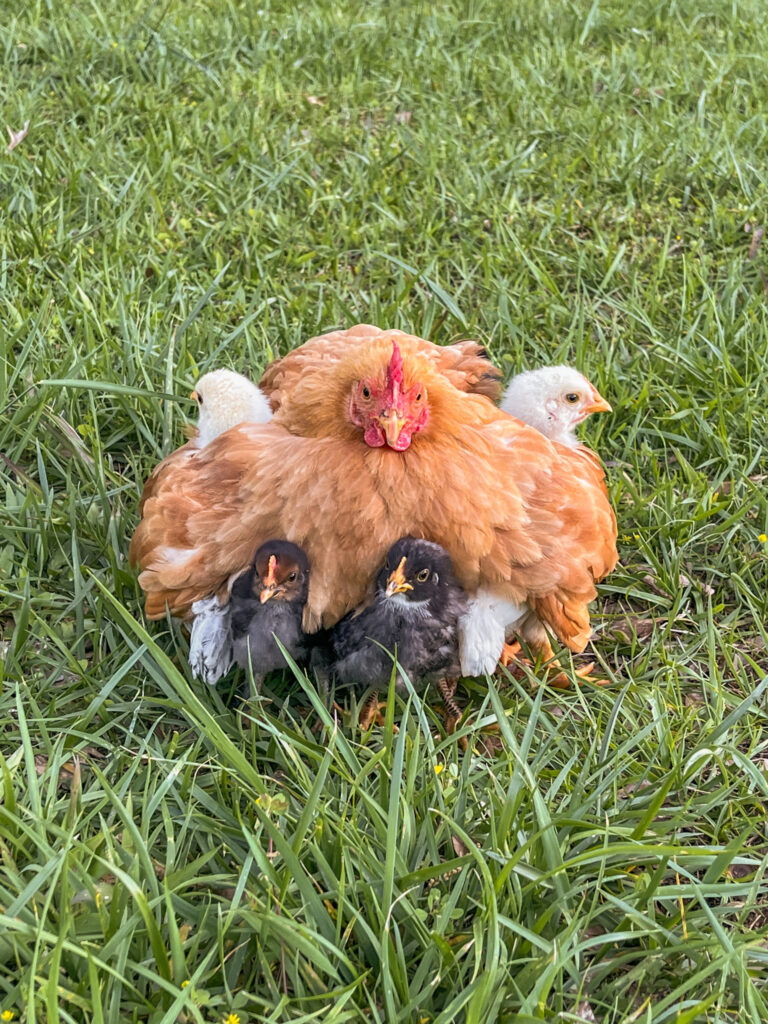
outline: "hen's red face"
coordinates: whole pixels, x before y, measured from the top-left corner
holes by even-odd
[[[409,447],[413,435],[424,428],[428,419],[427,390],[417,382],[406,389],[404,385],[402,359],[397,343],[393,341],[393,352],[384,380],[366,378],[355,383],[350,398],[350,419],[352,423],[363,428],[365,442],[371,447],[381,447],[385,445],[396,451],[404,451]]]

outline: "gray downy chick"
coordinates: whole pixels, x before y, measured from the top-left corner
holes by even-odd
[[[302,629],[302,616],[307,597],[309,581],[309,562],[303,550],[295,544],[282,540],[271,540],[259,547],[249,570],[234,582],[230,600],[230,621],[233,661],[247,670],[252,669],[254,687],[257,693],[264,678],[269,672],[286,668],[286,661],[276,641],[275,636],[297,663],[306,662],[309,650],[309,639]]]
[[[385,563],[377,575],[375,596],[371,604],[344,617],[330,632],[328,639],[328,675],[336,684],[380,688],[388,686],[393,667],[392,652],[414,686],[425,689],[428,684],[451,681],[454,689],[460,674],[458,643],[458,619],[467,611],[467,597],[456,576],[448,553],[439,545],[425,540],[406,537],[399,540],[390,548]],[[404,690],[404,682],[398,672],[397,687]]]

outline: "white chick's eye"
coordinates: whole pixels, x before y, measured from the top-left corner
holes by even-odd
[[[565,396],[566,401],[571,404],[576,403],[579,399],[579,395],[576,393],[567,393]]]
[[[200,394],[198,394],[197,399],[198,405],[201,406],[203,405],[203,396]]]
[[[421,583],[426,582],[430,574],[430,570],[425,568],[420,571],[417,575],[417,581]]]

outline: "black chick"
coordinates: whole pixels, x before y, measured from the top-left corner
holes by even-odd
[[[265,676],[271,671],[286,668],[286,660],[275,640],[275,635],[297,663],[306,661],[309,651],[309,639],[302,629],[302,616],[307,597],[309,581],[309,562],[303,550],[295,544],[282,540],[271,540],[259,547],[249,570],[234,582],[230,600],[230,623],[233,661],[244,668],[252,667],[253,685],[257,693]]]
[[[330,653],[329,678],[339,685],[382,688],[389,684],[394,661],[388,652],[396,653],[398,663],[415,686],[438,685],[454,727],[461,714],[452,698],[460,673],[458,646],[458,620],[467,610],[467,598],[455,575],[450,557],[440,545],[424,540],[407,537],[399,540],[390,548],[384,565],[377,575],[375,596],[371,604],[344,617],[329,634],[328,643]],[[397,689],[405,689],[402,677],[398,671]]]

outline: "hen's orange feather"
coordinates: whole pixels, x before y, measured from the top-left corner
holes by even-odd
[[[481,584],[517,603],[526,602],[532,613],[573,650],[582,650],[589,636],[588,603],[596,596],[595,585],[616,564],[616,527],[599,465],[576,451],[557,444],[493,406],[486,398],[459,390],[446,381],[419,339],[398,336],[407,387],[418,380],[428,394],[429,422],[404,453],[365,446],[360,429],[346,419],[350,389],[362,376],[383,376],[391,353],[391,337],[382,334],[363,341],[342,358],[321,361],[283,392],[274,421],[264,425],[244,424],[225,433],[194,454],[177,451],[157,467],[145,489],[142,519],[131,544],[131,560],[141,566],[140,583],[147,593],[147,616],[186,615],[193,601],[214,592],[224,593],[263,542],[278,536],[303,546],[313,566],[305,622],[309,629],[332,624],[362,600],[389,546],[405,534],[437,541],[449,551],[462,584],[472,592]]]

